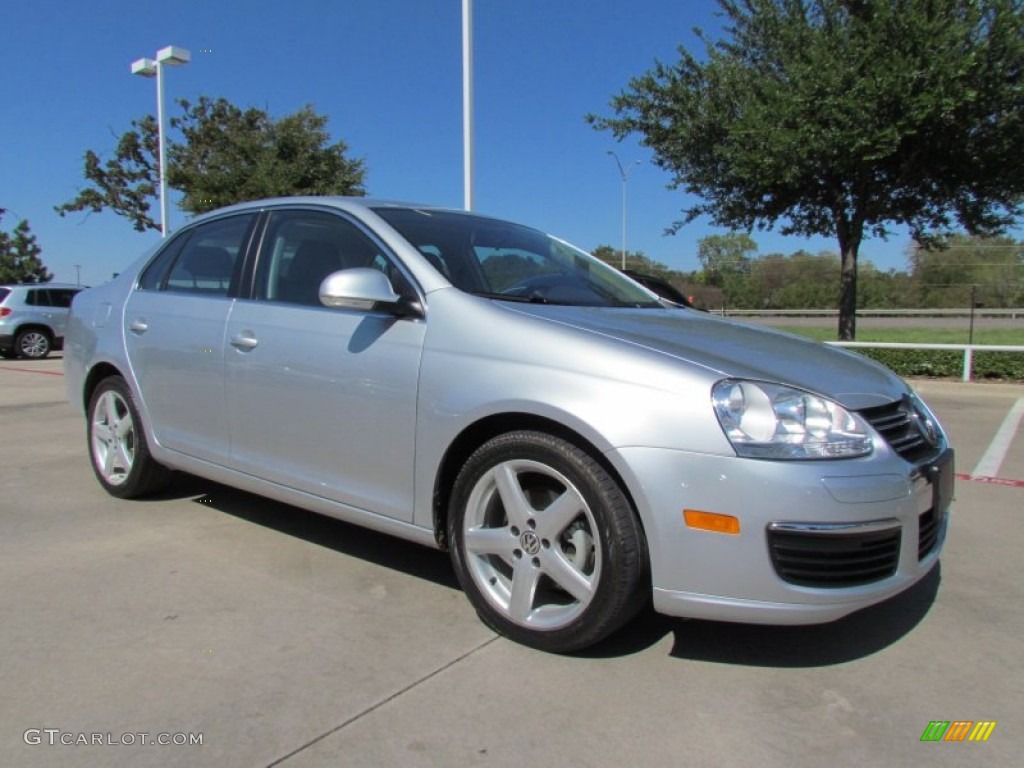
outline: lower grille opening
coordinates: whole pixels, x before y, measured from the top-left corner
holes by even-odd
[[[774,569],[784,581],[796,585],[821,588],[837,588],[857,586],[882,580],[895,574],[898,564],[901,539],[901,527],[895,526],[889,529],[864,533],[850,532],[813,532],[782,530],[768,530],[769,549]]]
[[[941,527],[941,521],[933,508],[919,516],[918,560],[922,560],[932,552],[938,544]]]

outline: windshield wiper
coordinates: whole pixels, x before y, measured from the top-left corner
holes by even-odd
[[[556,303],[536,294],[527,296],[481,291],[471,291],[472,295],[490,299],[527,303],[551,304]]]

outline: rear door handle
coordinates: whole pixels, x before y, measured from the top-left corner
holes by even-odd
[[[245,351],[254,349],[259,343],[255,336],[249,331],[244,331],[231,337],[230,344],[240,350]]]
[[[137,334],[141,334],[148,330],[148,324],[143,318],[139,318],[130,322],[128,327],[130,331]]]

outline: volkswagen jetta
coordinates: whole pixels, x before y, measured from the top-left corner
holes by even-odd
[[[521,643],[556,652],[578,649],[604,638],[649,603],[664,614],[741,622],[797,624],[831,621],[907,589],[934,567],[944,538],[953,486],[952,450],[933,414],[905,383],[883,367],[847,351],[665,304],[642,286],[566,242],[525,226],[460,211],[363,199],[291,198],[241,204],[198,217],[113,281],[75,297],[64,355],[69,398],[86,413],[88,453],[100,485],[117,497],[137,497],[162,487],[171,470],[181,470],[446,551],[468,597],[486,624]]]

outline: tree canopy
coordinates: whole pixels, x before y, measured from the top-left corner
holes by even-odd
[[[308,106],[276,120],[263,110],[250,108],[244,110],[222,98],[201,97],[194,104],[182,99],[177,102],[183,113],[170,119],[170,128],[179,132],[182,140],[169,139],[167,143],[167,186],[183,194],[178,206],[188,213],[196,214],[246,200],[288,195],[364,195],[365,161],[346,157],[348,147],[344,141],[331,142],[326,128],[327,118]],[[99,212],[106,208],[129,219],[137,231],[160,228],[149,212],[156,201],[159,181],[158,134],[155,117],[148,115],[131,122],[131,129],[120,137],[112,157],[104,162],[98,153],[88,149],[85,154],[84,174],[89,184],[74,199],[55,208],[61,216],[77,211]]]
[[[778,227],[783,234],[835,236],[841,256],[839,338],[854,339],[858,253],[864,237],[889,235],[893,225],[905,225],[923,243],[961,227],[973,234],[995,234],[1021,216],[1024,194],[1024,116],[1024,26],[1021,0],[718,0],[726,23],[719,41],[701,35],[707,54],[702,59],[681,47],[677,64],[659,63],[611,101],[614,118],[588,117],[597,128],[609,130],[619,139],[635,133],[654,153],[654,163],[672,174],[673,186],[699,197],[675,228],[706,214],[716,225],[743,230]]]
[[[49,282],[53,276],[47,269],[40,258],[41,248],[37,245],[35,236],[31,231],[27,220],[21,219],[11,234],[0,229],[0,284],[31,283],[42,283]],[[0,209],[0,220],[6,212],[4,209]]]

